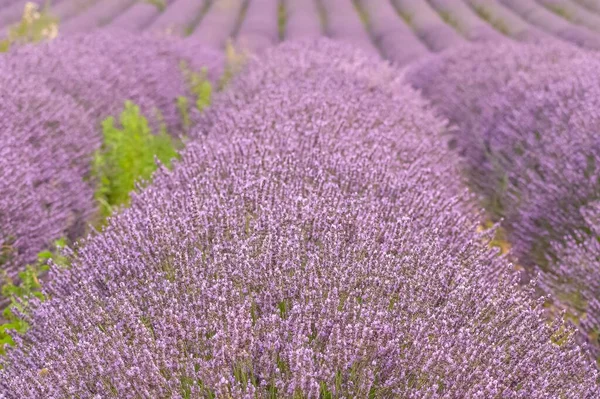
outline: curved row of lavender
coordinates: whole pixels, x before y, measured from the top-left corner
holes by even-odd
[[[480,16],[494,26],[498,30],[510,37],[516,40],[524,42],[536,42],[540,40],[548,39],[550,35],[533,26],[496,0],[463,0]]]
[[[440,17],[425,0],[393,0],[392,2],[395,6],[400,14],[405,18],[412,27],[423,42],[434,52],[438,52],[442,50],[462,44],[466,41],[458,32],[449,25],[443,21]]]
[[[478,42],[491,41],[497,41],[503,39],[503,35],[499,31],[495,29],[487,22],[478,16],[475,11],[470,8],[463,0],[430,0],[429,3],[442,17],[444,21],[453,27],[470,41]]]
[[[300,2],[292,0],[284,0],[284,5],[286,13],[286,20],[284,37],[286,40],[315,39],[322,36],[322,29],[319,12],[316,2],[310,1]]]
[[[54,270],[52,283],[45,288],[51,299],[34,309],[31,329],[3,361],[0,384],[6,398],[71,397],[91,398],[154,397],[373,397],[440,398],[537,397],[590,398],[597,396],[596,373],[561,324],[546,325],[539,305],[516,285],[507,266],[498,283],[492,283],[486,270],[506,263],[487,248],[485,238],[474,233],[478,220],[455,172],[454,158],[440,138],[445,126],[415,92],[401,82],[397,72],[363,54],[328,41],[285,44],[252,64],[206,116],[206,137],[190,144],[172,171],[159,171],[152,185],[135,197],[131,207],[110,220],[108,228],[82,245],[69,270]]]
[[[206,14],[199,25],[186,40],[198,44],[217,49],[223,49],[235,30],[239,19],[245,4],[245,0],[215,0],[211,5]]]
[[[368,53],[378,57],[379,53],[370,38],[366,28],[359,15],[353,2],[342,0],[320,0],[325,15],[327,35],[333,39],[346,41]]]
[[[0,269],[12,276],[29,262],[35,261],[37,253],[54,240],[66,234],[71,239],[81,235],[94,209],[92,182],[87,181],[92,152],[100,145],[100,123],[103,118],[120,113],[125,101],[129,99],[143,106],[147,116],[155,109],[160,109],[171,133],[178,134],[185,133],[179,128],[181,117],[177,114],[176,97],[189,91],[179,67],[179,60],[188,60],[191,68],[209,66],[210,76],[215,76],[222,60],[220,55],[200,48],[180,47],[174,42],[160,41],[147,37],[132,36],[122,32],[67,37],[43,44],[18,48],[0,58],[0,70],[2,74],[2,125],[0,129],[0,146],[11,155],[0,159],[0,201]]]
[[[481,47],[468,47],[422,63],[408,73],[409,80],[437,105],[441,113],[457,124],[455,140],[465,159],[465,165],[472,184],[483,196],[486,207],[493,219],[502,218],[515,257],[532,272],[540,274],[541,288],[554,295],[554,303],[560,308],[567,309],[591,340],[597,344],[600,313],[597,299],[600,292],[595,277],[588,271],[598,268],[597,235],[599,219],[586,217],[588,210],[600,197],[598,160],[600,156],[600,142],[597,133],[600,122],[596,114],[600,99],[600,59],[593,53],[565,45],[525,46],[508,43],[483,53]],[[588,259],[581,264],[577,259]]]
[[[153,4],[149,1],[136,1],[122,13],[113,19],[108,25],[111,28],[126,30],[132,32],[140,32],[147,28],[161,13],[161,9],[157,4]],[[175,1],[173,0],[164,0],[163,4],[167,7]]]
[[[560,15],[564,18],[577,24],[582,25],[593,31],[600,32],[600,15],[594,14],[584,7],[571,0],[539,0],[540,4]]]
[[[419,40],[402,18],[398,15],[391,2],[385,1],[379,1],[371,2],[362,0],[360,3],[367,14],[367,25],[373,41],[378,47],[383,56],[397,65],[405,65],[429,54],[428,48]]]
[[[250,52],[259,53],[279,42],[278,15],[279,0],[253,0],[248,4],[243,21],[241,23],[236,40],[239,47],[245,52]]]
[[[194,26],[203,15],[204,11],[210,6],[210,1],[188,0],[175,0],[152,23],[147,29],[152,31],[163,32],[180,36],[186,36],[188,32],[194,28]]]
[[[115,18],[132,6],[137,0],[101,0],[80,13],[65,21],[60,21],[60,34],[72,34],[78,32],[92,31],[98,28],[108,24]]]
[[[585,27],[571,24],[566,20],[540,5],[534,0],[498,0],[517,14],[521,16],[529,22],[560,38],[586,48],[596,50],[600,50],[600,37],[597,33],[592,31]]]
[[[177,40],[159,39],[146,35],[134,34],[117,29],[111,29],[88,34],[69,35],[35,46],[27,46],[17,49],[2,59],[6,66],[37,77],[56,92],[66,94],[77,99],[97,120],[119,113],[125,100],[129,99],[139,105],[144,115],[156,121],[163,120],[170,132],[183,132],[182,121],[176,106],[176,98],[181,95],[192,95],[184,79],[180,63],[185,62],[188,68],[196,71],[207,67],[209,79],[216,80],[222,68],[223,56],[217,51]]]
[[[0,126],[0,202],[0,270],[13,277],[29,262],[36,261],[36,255],[54,240],[64,236],[74,238],[82,234],[85,220],[89,219],[93,210],[93,190],[83,179],[89,168],[90,154],[99,143],[99,138],[94,133],[92,118],[72,97],[57,95],[40,81],[21,73],[18,69],[8,68],[2,62],[0,91],[2,100],[0,111],[2,115]]]

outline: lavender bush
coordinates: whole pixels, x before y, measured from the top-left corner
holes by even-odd
[[[350,49],[322,42],[311,45],[283,45],[252,65],[212,110],[227,126],[215,123],[204,140],[191,143],[172,172],[161,171],[151,186],[136,197],[131,208],[112,219],[106,230],[83,243],[69,270],[57,273],[47,292],[52,298],[35,309],[32,329],[9,355],[0,374],[0,385],[7,398],[62,397],[409,397],[593,397],[597,394],[596,375],[570,337],[571,331],[558,323],[546,326],[538,305],[505,274],[493,284],[485,270],[505,261],[491,254],[475,231],[477,216],[464,210],[471,207],[469,197],[451,195],[457,182],[451,155],[438,137],[443,127],[415,92],[401,82],[394,71]],[[286,84],[259,84],[264,77],[284,77]],[[286,54],[295,54],[300,61],[293,72]],[[332,51],[347,56],[327,66]]]
[[[182,95],[192,96],[180,65],[183,60],[193,72],[207,67],[209,79],[216,80],[222,67],[222,54],[194,45],[167,39],[158,39],[145,35],[136,35],[113,29],[89,34],[70,35],[39,46],[25,46],[14,51],[3,61],[7,66],[37,76],[56,92],[69,95],[77,100],[95,117],[97,122],[110,115],[116,116],[127,99],[139,105],[143,114],[151,118],[156,126],[164,122],[171,133],[184,132],[177,106],[177,97]]]
[[[567,309],[570,316],[585,334],[585,338],[594,345],[590,347],[598,360],[600,353],[600,284],[597,271],[600,260],[600,203],[594,202],[581,209],[581,216],[591,231],[591,235],[581,233],[577,236],[566,237],[565,241],[558,241],[554,243],[554,251],[558,256],[553,265],[553,274],[543,273],[540,282],[541,286],[548,292],[552,292],[555,305],[560,309]]]
[[[408,67],[406,78],[409,83],[420,90],[435,105],[438,112],[457,126],[453,139],[467,159],[473,159],[473,168],[479,164],[483,145],[479,133],[486,130],[490,125],[489,115],[486,111],[490,105],[490,97],[504,86],[514,76],[520,72],[533,71],[542,65],[549,65],[571,58],[589,57],[586,52],[565,44],[549,41],[541,45],[512,43],[507,41],[493,45],[477,44],[460,47],[436,56],[427,58]]]
[[[7,155],[1,158],[0,225],[1,269],[14,277],[18,268],[36,260],[36,254],[52,241],[64,235],[72,239],[80,236],[94,209],[92,182],[87,180],[92,154],[100,144],[100,120],[120,111],[126,98],[132,98],[147,106],[165,107],[166,120],[174,121],[168,126],[180,124],[182,119],[176,106],[176,97],[188,89],[183,73],[179,68],[177,55],[189,52],[188,60],[200,60],[206,52],[199,48],[183,48],[179,54],[177,45],[157,44],[147,38],[135,38],[104,33],[97,35],[86,35],[62,39],[43,45],[18,48],[0,60],[0,69],[3,73],[2,100],[3,125],[0,131],[0,143]],[[126,67],[130,61],[129,45],[141,49],[137,61],[145,64]],[[140,89],[127,93],[128,89],[136,88],[138,83],[144,83]],[[171,134],[182,134],[181,130],[172,129]],[[213,60],[207,57],[205,65],[210,66]]]
[[[99,142],[88,114],[70,97],[55,95],[35,78],[22,76],[18,70],[0,68],[2,75],[1,93],[2,97],[2,125],[0,129],[0,141],[2,149],[0,160],[0,245],[2,252],[0,259],[0,269],[14,277],[19,268],[36,259],[36,254],[53,240],[64,235],[74,238],[82,233],[85,221],[92,213],[93,189],[83,179],[88,171],[91,151]]]
[[[519,73],[491,99],[488,111],[490,124],[487,130],[482,132],[485,155],[478,166],[473,165],[475,183],[490,200],[495,210],[505,219],[515,254],[525,263],[543,267],[556,258],[550,247],[552,242],[561,240],[563,236],[587,229],[578,209],[599,197],[597,161],[600,157],[600,141],[596,134],[599,122],[593,111],[598,105],[600,94],[596,77],[600,71],[600,61],[592,54],[546,65],[542,73]]]
[[[476,64],[474,73],[470,64],[479,62],[476,58],[467,56],[469,50],[463,50],[464,62],[459,59],[460,50],[443,61],[437,60],[408,76],[430,94],[443,113],[458,124],[456,139],[466,157],[465,164],[472,184],[484,197],[486,207],[494,219],[502,218],[513,253],[519,262],[535,273],[540,273],[541,288],[547,293],[553,294],[552,307],[559,310],[566,309],[575,323],[579,324],[590,340],[598,344],[598,319],[600,315],[595,296],[598,292],[592,270],[597,264],[597,219],[585,215],[597,207],[596,202],[600,197],[597,161],[600,157],[600,142],[597,137],[598,123],[595,110],[598,106],[600,61],[595,54],[562,46],[552,48],[509,46],[498,52],[506,54],[504,59],[483,68]],[[446,83],[457,82],[455,86],[436,86],[436,79],[448,79]],[[425,76],[435,76],[428,82]],[[459,79],[460,74],[470,80]]]

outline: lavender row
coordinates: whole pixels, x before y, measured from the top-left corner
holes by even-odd
[[[361,1],[360,3],[367,14],[368,18],[368,27],[374,42],[378,47],[384,57],[398,65],[402,65],[407,64],[429,54],[429,50],[414,34],[406,23],[397,14],[391,3],[387,1]]]
[[[408,21],[422,41],[434,52],[438,52],[444,49],[464,43],[464,39],[451,27],[444,23],[437,13],[423,0],[392,0],[399,13]]]
[[[169,5],[166,9],[147,29],[152,31],[156,31],[181,36],[186,36],[188,32],[201,15],[205,8],[210,5],[208,1],[188,0],[176,0]]]
[[[483,196],[486,207],[494,219],[503,219],[514,256],[533,274],[540,273],[541,288],[554,296],[554,305],[559,309],[567,309],[589,339],[597,343],[597,321],[600,317],[596,299],[600,293],[590,270],[598,267],[597,239],[598,219],[585,216],[600,196],[597,161],[600,157],[600,143],[596,134],[599,122],[595,112],[600,95],[598,77],[600,70],[600,60],[592,53],[566,45],[549,43],[545,46],[500,45],[484,55],[481,47],[472,47],[459,50],[416,67],[408,74],[410,81],[432,99],[442,114],[457,124],[454,140],[465,158],[465,166],[472,184]]]
[[[517,14],[521,16],[531,23],[562,39],[576,44],[583,47],[596,50],[600,49],[600,36],[584,27],[573,25],[564,19],[538,4],[533,0],[498,0]]]
[[[294,40],[316,38],[322,36],[322,29],[319,12],[316,1],[306,1],[300,2],[292,0],[285,0],[284,4],[286,13],[286,28],[284,36],[286,40]]]
[[[310,44],[287,43],[252,64],[206,116],[205,137],[189,145],[173,171],[161,170],[150,187],[135,196],[132,207],[113,218],[105,230],[82,245],[69,270],[54,270],[54,281],[46,288],[52,299],[37,306],[31,318],[32,327],[2,365],[0,385],[7,398],[66,397],[272,397],[552,397],[577,398],[598,396],[595,372],[562,324],[546,325],[541,308],[513,280],[504,259],[492,254],[475,230],[478,220],[455,172],[454,158],[440,138],[445,126],[411,88],[403,84],[397,71],[349,48],[323,41]],[[497,283],[490,281],[489,270],[504,267]]]
[[[194,43],[218,49],[222,49],[226,44],[228,39],[232,37],[236,28],[241,13],[246,0],[215,0],[212,4],[198,27],[192,33],[187,40]]]
[[[116,17],[124,12],[136,2],[136,0],[101,0],[77,15],[60,24],[60,34],[67,34],[90,31],[108,24]]]
[[[326,30],[329,37],[339,40],[347,41],[357,47],[374,55],[379,55],[377,49],[373,44],[363,23],[353,3],[345,0],[322,0],[321,2],[326,18]]]
[[[430,4],[440,15],[445,22],[452,26],[467,39],[474,42],[485,41],[497,41],[503,38],[502,34],[496,30],[480,17],[462,0],[430,0]]]
[[[571,22],[584,26],[593,31],[600,32],[600,16],[591,12],[585,8],[570,0],[540,0],[540,3],[549,9]]]
[[[2,86],[7,93],[2,104],[6,126],[1,129],[2,145],[19,155],[23,162],[3,161],[2,173],[8,183],[14,181],[7,176],[28,176],[2,188],[0,212],[0,246],[4,249],[0,267],[12,276],[26,264],[35,260],[35,255],[53,240],[65,234],[75,239],[82,234],[94,208],[92,190],[86,181],[92,154],[99,144],[100,121],[106,117],[119,114],[126,99],[141,105],[146,115],[155,118],[156,125],[166,123],[171,133],[184,134],[181,117],[176,106],[177,97],[190,92],[179,65],[180,60],[187,61],[189,69],[196,70],[206,66],[209,70],[209,77],[215,79],[221,67],[221,55],[198,48],[184,47],[176,42],[155,40],[144,36],[132,36],[122,32],[105,32],[92,35],[77,35],[34,46],[27,46],[15,49],[0,59],[0,68],[6,76]],[[15,136],[10,147],[4,136]],[[10,109],[20,104],[22,111]],[[135,50],[135,58],[130,57]]]
[[[580,4],[586,8],[597,13],[600,13],[600,2],[597,1],[599,0],[574,0],[579,4]]]
[[[490,23],[495,29],[508,36],[516,40],[524,42],[537,42],[541,40],[548,40],[550,35],[531,25],[526,21],[496,0],[464,0],[480,17]]]
[[[125,30],[133,32],[140,32],[147,28],[161,13],[161,9],[158,5],[145,1],[138,1],[128,8],[121,14],[112,20],[108,25],[108,26],[112,28]],[[165,0],[164,4],[168,7],[175,0]]]
[[[237,43],[244,51],[255,52],[260,52],[269,47],[279,42],[278,19],[278,10],[279,0],[252,0],[249,4],[238,32]]]

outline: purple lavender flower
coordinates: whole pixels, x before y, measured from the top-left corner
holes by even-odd
[[[21,76],[20,71],[2,68],[1,90],[2,102],[2,125],[0,129],[0,140],[2,151],[0,159],[0,245],[2,252],[0,259],[0,269],[13,277],[26,263],[34,261],[38,252],[53,240],[65,235],[74,239],[83,233],[85,222],[93,212],[93,189],[84,179],[89,169],[90,153],[100,143],[88,114],[71,97],[55,95],[39,81],[31,77]]]
[[[7,66],[39,77],[51,88],[57,92],[72,96],[87,109],[99,121],[108,116],[119,114],[126,100],[131,100],[140,106],[142,112],[157,124],[163,120],[170,132],[177,134],[183,131],[182,121],[177,106],[177,96],[192,94],[181,69],[181,61],[185,61],[190,69],[197,71],[207,67],[209,79],[216,80],[222,66],[223,56],[215,51],[165,38],[159,39],[145,35],[135,35],[124,31],[111,29],[88,34],[72,35],[35,46],[25,46],[15,50],[2,60]]]
[[[597,395],[596,374],[560,322],[547,326],[538,302],[533,302],[505,271],[495,284],[487,273],[506,261],[490,252],[475,231],[478,219],[465,193],[453,195],[459,183],[452,155],[439,138],[444,126],[413,90],[403,84],[396,71],[346,47],[324,41],[314,44],[286,44],[253,63],[213,107],[214,122],[205,138],[191,143],[172,172],[162,169],[151,186],[134,197],[132,207],[117,215],[103,232],[84,242],[68,271],[55,270],[53,282],[45,288],[52,299],[37,306],[31,318],[32,328],[9,354],[0,373],[0,385],[8,398],[59,397],[206,397],[321,397],[541,397],[590,398]]]
[[[132,99],[146,106],[146,113],[156,108],[164,111],[163,115],[173,134],[183,133],[175,127],[182,122],[175,105],[175,96],[187,93],[187,85],[179,68],[179,59],[189,60],[191,69],[198,67],[203,60],[211,72],[220,58],[209,51],[173,42],[159,42],[147,37],[136,38],[132,36],[104,33],[96,35],[73,36],[37,46],[24,46],[0,58],[2,76],[2,116],[3,124],[0,128],[0,142],[6,155],[1,158],[0,181],[0,268],[12,277],[27,263],[35,261],[36,255],[54,240],[64,235],[72,239],[80,237],[95,208],[93,200],[93,182],[87,181],[92,154],[100,144],[100,121],[106,117],[121,111],[125,100]],[[137,58],[132,61],[130,49],[138,49]]]

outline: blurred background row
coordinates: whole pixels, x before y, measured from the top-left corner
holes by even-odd
[[[281,41],[324,36],[351,42],[362,49],[400,64],[405,64],[426,55],[468,42],[511,40],[526,42],[556,39],[592,49],[600,49],[600,0],[54,0],[50,2],[18,0],[0,0],[0,28],[5,36],[21,24],[27,13],[45,17],[56,22],[61,34],[92,31],[97,29],[118,28],[136,32],[155,32],[184,37],[201,45],[222,49],[229,40],[252,51],[258,52]]]

